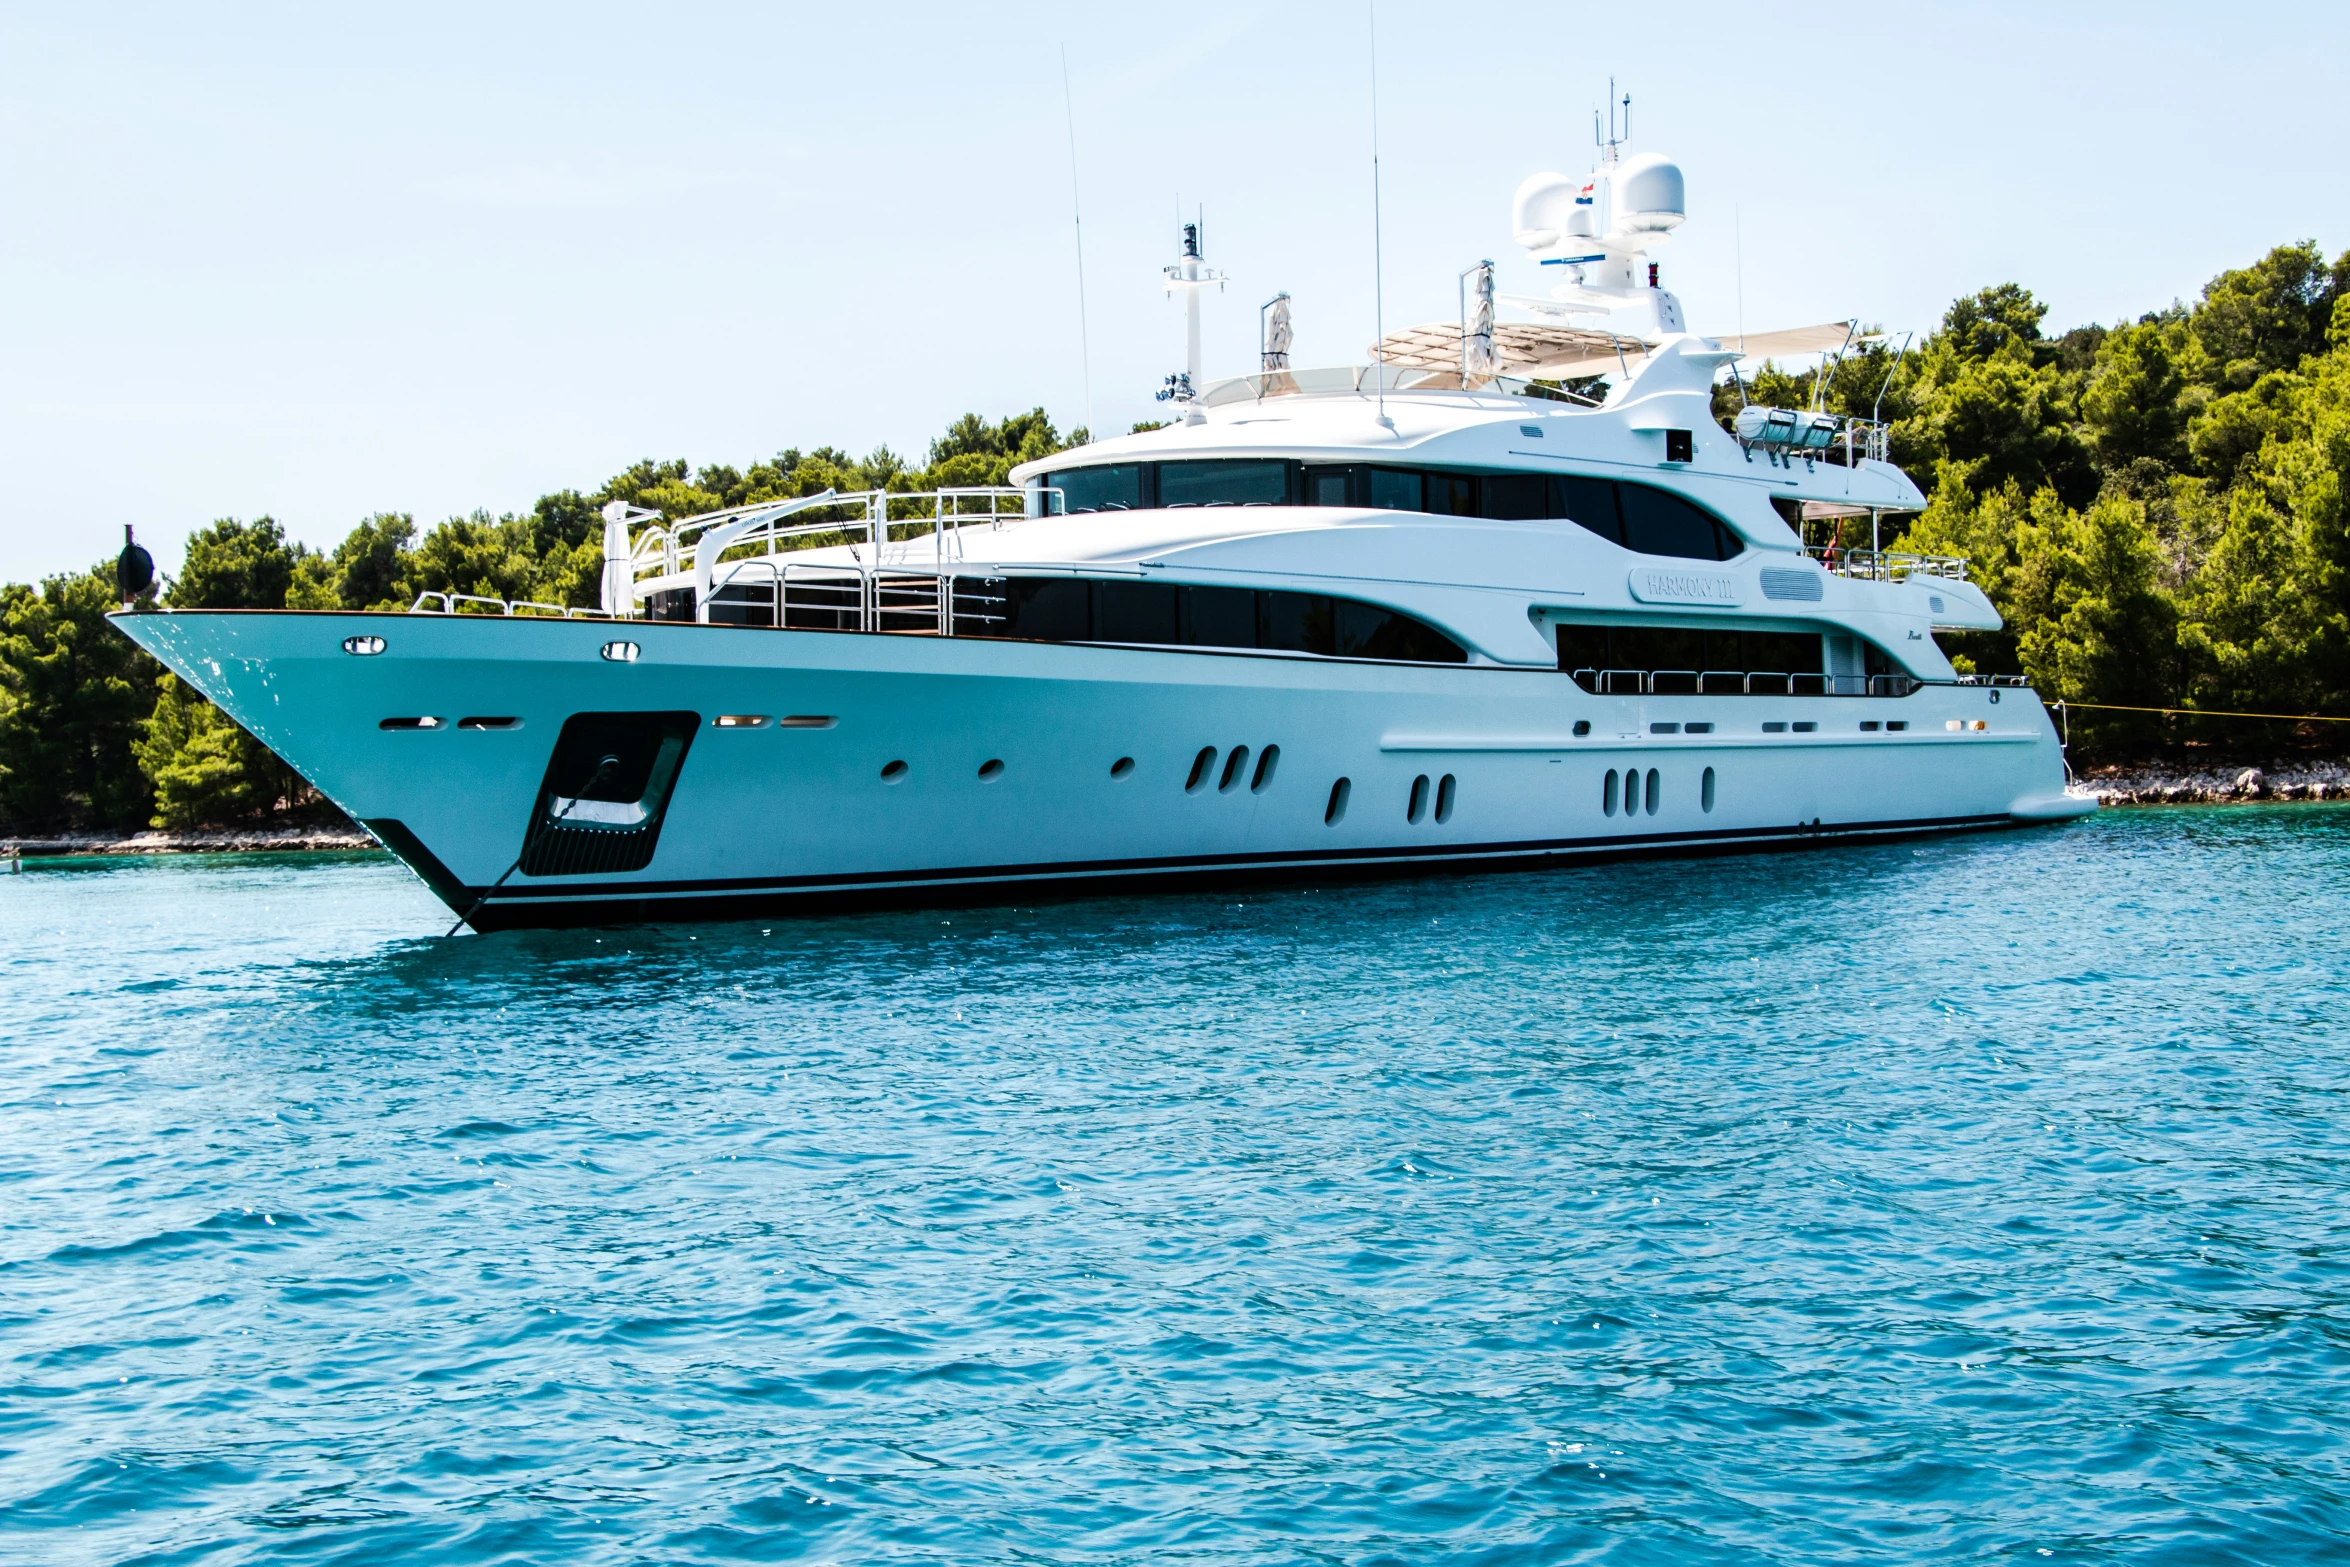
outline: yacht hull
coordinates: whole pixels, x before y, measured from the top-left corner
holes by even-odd
[[[1934,685],[1904,697],[1592,696],[1555,670],[1394,663],[993,640],[580,620],[227,611],[121,615],[115,623],[276,751],[481,929],[714,917],[844,905],[963,902],[1236,879],[1310,880],[1813,844],[2070,819],[2094,804],[2067,791],[2059,743],[2043,706],[2029,690]],[[516,867],[549,823],[550,763],[567,721],[578,715],[660,715],[692,730],[642,868],[563,873]],[[381,653],[347,653],[350,638],[381,638]],[[604,656],[614,641],[636,646],[632,662]]]

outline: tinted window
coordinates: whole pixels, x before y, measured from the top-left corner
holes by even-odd
[[[1181,639],[1178,615],[1178,587],[1173,584],[1133,581],[1107,581],[1096,584],[1098,594],[1095,638],[1104,641],[1177,645]]]
[[[1091,636],[1091,583],[1082,580],[1061,578],[1011,579],[1004,584],[1003,624],[991,634],[1047,641],[1088,640]]]
[[[1423,509],[1431,514],[1467,516],[1476,514],[1475,499],[1476,480],[1470,476],[1439,473],[1429,473],[1423,476],[1424,496]]]
[[[1467,653],[1447,635],[1407,615],[1353,600],[1323,595],[1145,582],[1047,578],[988,578],[958,577],[953,595],[955,635],[1011,637],[1039,641],[1088,641],[1274,650],[1397,661],[1466,663]]]
[[[1336,601],[1336,651],[1342,656],[1416,662],[1465,662],[1465,652],[1448,638],[1418,620],[1361,602],[1341,599]]]
[[[1186,611],[1185,641],[1195,646],[1249,648],[1257,646],[1257,594],[1253,590],[1195,586],[1182,589]]]
[[[1334,652],[1335,642],[1331,616],[1331,601],[1327,596],[1271,591],[1258,594],[1258,646],[1262,648],[1325,654]]]
[[[1560,669],[1720,672],[1819,673],[1823,670],[1821,637],[1815,632],[1739,631],[1661,626],[1560,625],[1556,630]]]
[[[1574,476],[1559,476],[1552,481],[1560,504],[1560,513],[1568,519],[1614,543],[1622,544],[1622,530],[1617,504],[1615,484],[1611,481]]]
[[[1171,462],[1158,465],[1159,505],[1163,507],[1261,504],[1281,504],[1287,502],[1287,464],[1280,461],[1234,460],[1226,461]]]
[[[1674,493],[1641,484],[1621,483],[1617,486],[1623,519],[1625,548],[1644,554],[1714,560],[1726,558],[1720,528],[1711,514]]]
[[[1544,518],[1549,515],[1547,477],[1539,474],[1486,475],[1481,481],[1482,497],[1481,514],[1489,518],[1505,520],[1527,520]]]
[[[1348,504],[1348,473],[1343,470],[1311,472],[1308,477],[1308,503],[1317,506],[1344,506]]]
[[[1374,468],[1368,473],[1368,505],[1373,508],[1418,511],[1423,509],[1423,488],[1422,475],[1416,472]]]
[[[1636,628],[1616,628],[1613,633],[1615,656],[1621,661],[1616,667],[1651,670],[1699,671],[1708,667],[1705,632],[1692,628],[1664,627],[1640,627]]]
[[[1145,464],[1121,464],[1076,469],[1049,474],[1045,481],[1048,486],[1064,491],[1063,508],[1068,513],[1139,509],[1144,506]]]

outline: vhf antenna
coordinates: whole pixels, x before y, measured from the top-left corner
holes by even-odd
[[[1384,412],[1383,235],[1378,136],[1378,88],[1376,34],[1376,0],[1368,0],[1367,9],[1369,23],[1371,136],[1374,196],[1375,358],[1375,393],[1377,401],[1376,423],[1391,428],[1392,424]]]
[[[1081,339],[1081,361],[1088,436],[1092,435],[1093,411],[1090,380],[1090,349],[1085,286],[1081,209],[1078,173],[1077,146],[1065,44],[1061,51],[1065,109],[1068,128],[1071,168],[1073,225],[1075,236]]]

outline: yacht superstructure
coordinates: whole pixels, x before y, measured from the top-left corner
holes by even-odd
[[[1007,488],[800,497],[682,521],[608,507],[603,609],[592,612],[428,596],[409,617],[278,612],[138,613],[116,622],[364,824],[478,928],[708,915],[851,901],[1001,897],[1045,887],[1517,864],[2008,825],[2081,815],[2047,711],[2021,684],[1959,678],[1933,633],[1999,624],[1959,561],[1804,548],[1805,519],[1922,508],[1876,426],[1808,410],[1746,410],[1730,432],[1711,413],[1716,377],[1756,346],[1689,334],[1644,250],[1679,220],[1679,169],[1609,149],[1591,182],[1539,175],[1518,193],[1517,238],[1566,279],[1544,300],[1497,299],[1490,262],[1464,274],[1462,320],[1391,333],[1366,367],[1266,370],[1214,384],[1170,377],[1176,421],[1016,469]],[[1766,351],[1832,346],[1844,327],[1781,335]],[[1550,382],[1604,374],[1605,400],[1579,401]],[[1194,311],[1206,272],[1193,242],[1180,279]],[[1499,322],[1496,303],[1523,305],[1536,321]]]

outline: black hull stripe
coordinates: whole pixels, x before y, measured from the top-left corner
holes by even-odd
[[[491,906],[547,901],[563,902],[974,885],[1033,884],[1194,872],[1235,873],[1387,865],[1407,868],[1626,851],[1720,847],[1845,837],[1962,830],[2015,824],[2002,813],[1853,823],[1714,830],[1702,832],[1626,834],[1465,845],[1439,850],[1392,847],[1281,851],[1246,855],[1200,855],[787,876],[632,882],[573,882],[502,887],[488,899]]]
[[[1849,837],[1875,841],[1956,831],[2029,826],[2006,815],[1928,820],[1769,834],[1717,834],[1710,840],[1683,838],[1580,840],[1594,845],[1587,849],[1353,860],[1312,866],[1239,861],[1136,872],[1115,870],[994,880],[970,880],[967,872],[937,873],[954,879],[857,886],[834,883],[794,890],[771,884],[754,891],[684,890],[713,884],[669,884],[677,890],[657,895],[599,895],[559,900],[504,900],[482,908],[471,921],[481,931],[697,920],[742,919],[895,908],[1003,904],[1017,900],[1064,901],[1127,892],[1142,896],[1260,884],[1310,885],[1405,877],[1561,868],[1640,858],[1801,851]]]

